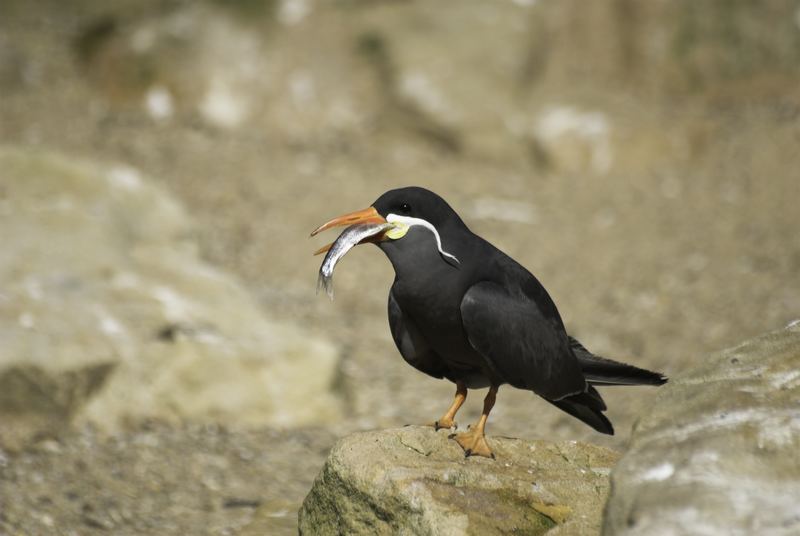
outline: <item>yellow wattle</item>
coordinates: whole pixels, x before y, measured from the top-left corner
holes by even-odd
[[[406,224],[398,222],[393,222],[394,227],[393,228],[385,232],[385,236],[389,238],[394,240],[402,238],[407,232],[410,227]]]

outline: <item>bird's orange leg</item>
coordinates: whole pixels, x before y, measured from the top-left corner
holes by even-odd
[[[459,380],[456,384],[457,388],[453,403],[443,416],[432,424],[436,431],[437,430],[444,428],[450,429],[458,426],[454,420],[457,412],[463,404],[467,396],[467,389],[464,383]]]
[[[491,386],[484,400],[484,405],[482,414],[477,423],[466,432],[451,435],[465,451],[465,457],[475,455],[493,458],[495,457],[488,445],[486,441],[484,430],[489,414],[495,403],[498,386]]]

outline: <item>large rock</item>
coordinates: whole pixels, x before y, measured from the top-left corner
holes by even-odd
[[[612,493],[607,506],[603,534],[617,535],[702,534],[706,535],[769,534],[800,534],[800,455],[800,323],[796,322],[785,329],[751,340],[708,359],[704,364],[661,389],[649,414],[642,418],[634,434],[631,446],[612,473]]]
[[[540,534],[552,530],[553,534],[590,534],[599,532],[601,510],[608,488],[607,476],[618,456],[615,452],[601,447],[575,442],[556,443],[493,437],[489,439],[498,459],[464,458],[461,448],[442,431],[434,432],[431,428],[408,427],[400,429],[355,434],[340,441],[331,452],[299,514],[300,532],[304,534],[502,534],[511,533]]]
[[[331,389],[338,362],[336,349],[324,339],[312,337],[294,325],[268,320],[240,284],[197,258],[187,215],[169,196],[130,168],[97,166],[38,151],[0,148],[0,226],[3,230],[3,246],[0,252],[0,345],[0,443],[10,447],[38,434],[57,434],[62,427],[77,418],[113,427],[123,419],[140,417],[218,419],[228,423],[302,425],[337,417],[339,404]]]

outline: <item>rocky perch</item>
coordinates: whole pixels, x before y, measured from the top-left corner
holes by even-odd
[[[422,427],[404,428],[356,434],[342,439],[333,449],[299,513],[299,525],[301,534],[505,534],[509,533],[542,534],[589,534],[599,532],[603,505],[608,494],[608,475],[619,454],[601,447],[575,442],[558,443],[494,437],[490,440],[498,459],[464,458],[462,449],[444,432]]]

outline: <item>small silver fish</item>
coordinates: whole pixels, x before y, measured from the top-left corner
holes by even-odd
[[[347,252],[365,239],[378,234],[393,227],[392,223],[371,223],[369,224],[356,224],[349,227],[331,244],[320,268],[317,285],[317,294],[322,287],[332,301],[333,298],[333,275],[335,267],[339,260],[344,257]]]

